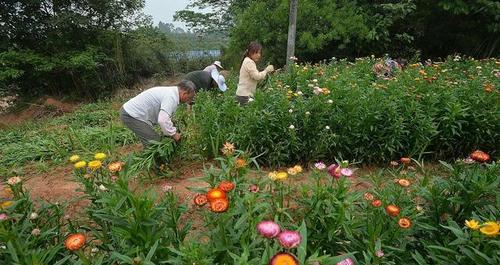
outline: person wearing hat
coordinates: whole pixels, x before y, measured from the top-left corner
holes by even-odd
[[[217,70],[219,73],[223,68],[220,61],[215,61],[214,63],[206,67],[203,71],[210,72],[210,74],[213,70]]]
[[[213,89],[217,87],[221,91],[223,92],[227,90],[227,86],[226,85],[224,76],[220,74],[218,70],[213,70],[210,72],[198,70],[199,71],[194,71],[189,73],[185,75],[183,79],[191,81],[195,84],[197,91],[202,90],[209,90]]]

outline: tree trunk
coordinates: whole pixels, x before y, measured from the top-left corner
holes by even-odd
[[[294,57],[295,51],[296,28],[297,10],[298,4],[298,0],[290,0],[289,24],[288,35],[286,62],[287,68],[288,68],[292,62],[291,57]]]

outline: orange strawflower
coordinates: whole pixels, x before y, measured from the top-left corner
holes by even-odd
[[[194,201],[195,205],[200,206],[201,206],[205,205],[208,201],[208,199],[206,195],[204,194],[199,194],[194,197]]]
[[[66,248],[71,251],[75,251],[78,250],[85,245],[86,241],[86,239],[85,235],[81,233],[76,233],[78,234],[71,234],[66,238],[65,243],[64,242]]]
[[[237,158],[236,161],[236,168],[242,168],[246,166],[247,164],[246,160],[239,158]]]
[[[405,217],[398,219],[398,224],[401,228],[406,229],[410,228],[412,225],[412,224],[411,220]]]
[[[224,212],[228,209],[229,205],[229,202],[227,198],[217,198],[210,202],[210,207],[212,212],[219,213]]]
[[[214,188],[208,191],[206,196],[207,196],[208,201],[210,201],[210,202],[217,199],[226,198],[226,194],[222,189],[218,188]]]
[[[109,172],[110,171],[112,173],[118,172],[122,170],[122,166],[125,164],[122,162],[113,162],[108,165]]]
[[[218,188],[224,191],[224,192],[228,192],[234,189],[235,188],[235,184],[229,181],[224,181],[226,180],[222,181],[219,185]]]
[[[392,204],[385,207],[387,214],[393,217],[394,217],[398,216],[400,212],[400,208],[397,206]]]
[[[409,180],[405,179],[399,179],[397,182],[400,186],[405,187],[411,186],[409,185],[411,184]]]
[[[382,205],[382,201],[377,199],[378,200],[373,200],[371,204],[372,204],[372,206],[376,207],[380,207]]]

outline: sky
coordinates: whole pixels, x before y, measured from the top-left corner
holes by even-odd
[[[190,0],[145,0],[145,7],[143,11],[146,14],[152,16],[154,25],[158,25],[160,21],[164,22],[173,23],[176,27],[180,27],[184,29],[187,29],[185,24],[181,22],[174,22],[173,17],[176,11],[182,10],[186,8],[186,7],[190,2]]]

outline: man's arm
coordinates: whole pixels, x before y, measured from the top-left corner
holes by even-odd
[[[168,113],[163,110],[160,110],[158,117],[158,123],[160,127],[163,134],[172,137],[174,140],[179,141],[180,139],[180,135],[177,131],[176,127],[174,126],[170,116]]]

